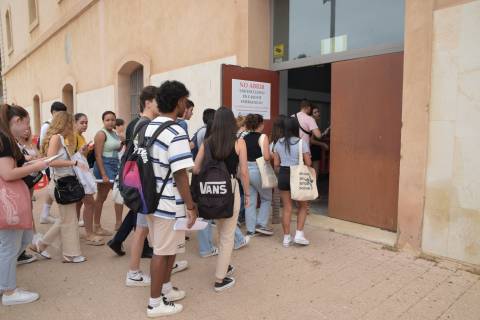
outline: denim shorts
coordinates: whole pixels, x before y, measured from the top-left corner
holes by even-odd
[[[102,156],[104,166],[107,177],[108,176],[109,180],[115,180],[119,170],[119,159],[116,157],[110,157],[112,158]],[[94,174],[96,179],[102,179],[102,177],[99,170],[96,161],[93,168],[93,172]]]

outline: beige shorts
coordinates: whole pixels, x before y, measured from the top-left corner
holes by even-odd
[[[148,215],[147,218],[149,232],[150,244],[153,248],[153,251],[155,255],[167,256],[185,252],[185,231],[175,231],[173,228],[175,223],[175,219],[170,219],[160,218],[153,215]]]

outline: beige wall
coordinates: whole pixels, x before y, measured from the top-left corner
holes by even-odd
[[[434,14],[431,100],[430,109],[428,159],[427,167],[426,190],[422,247],[425,252],[448,257],[480,265],[480,89],[480,45],[478,35],[480,28],[480,0],[470,3],[438,10]]]

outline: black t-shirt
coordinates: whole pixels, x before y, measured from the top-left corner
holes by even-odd
[[[255,162],[257,158],[263,157],[262,156],[262,154],[261,149],[259,145],[259,139],[261,135],[260,133],[256,132],[251,132],[246,135],[242,138],[245,140],[247,151],[247,160],[250,162]]]
[[[7,136],[6,136],[1,133],[0,134],[0,138],[2,142],[3,149],[1,150],[0,151],[0,158],[4,157],[8,157],[15,158],[13,153],[13,149],[10,141]],[[17,160],[17,167],[21,167],[26,161],[26,160],[23,154],[22,154],[20,159]]]

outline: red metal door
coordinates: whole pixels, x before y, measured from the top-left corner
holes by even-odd
[[[243,80],[252,81],[270,84],[270,111],[269,120],[264,121],[265,126],[264,133],[270,133],[273,121],[279,114],[279,73],[275,71],[266,70],[246,67],[242,67],[234,65],[224,65],[222,67],[222,105],[231,108],[232,106],[232,84],[234,80]]]
[[[394,231],[397,229],[397,210],[400,152],[403,64],[403,53],[396,53],[332,63],[331,125],[332,123],[331,138],[329,206],[329,216]]]

